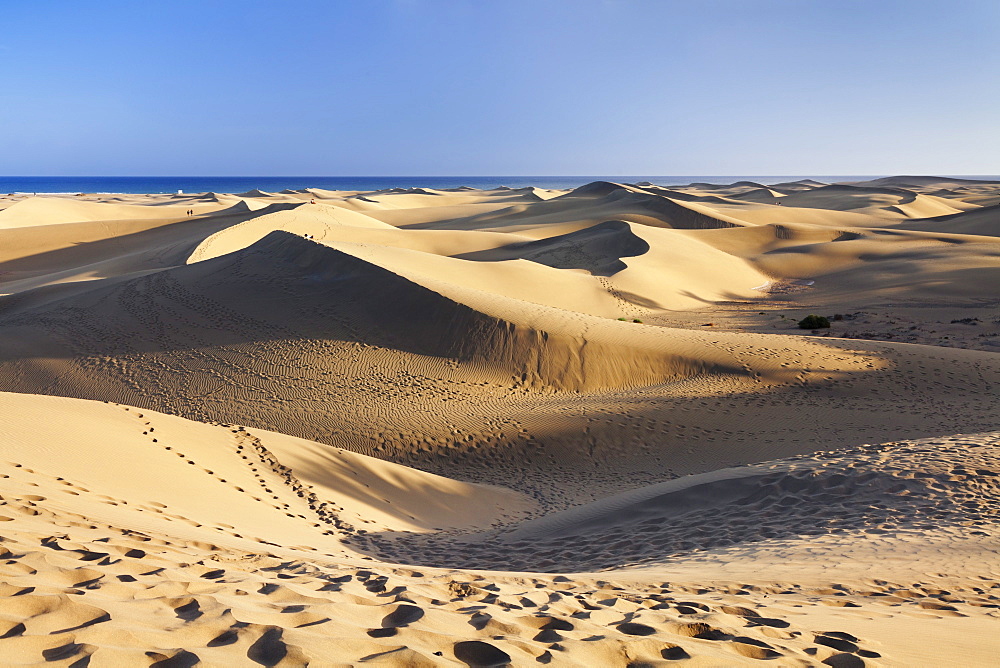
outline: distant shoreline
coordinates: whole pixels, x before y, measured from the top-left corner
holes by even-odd
[[[221,193],[238,193],[256,189],[274,192],[307,188],[334,190],[374,191],[398,187],[421,187],[441,189],[468,187],[479,189],[491,189],[503,186],[515,188],[528,186],[555,189],[575,188],[590,182],[604,180],[629,183],[648,182],[660,185],[679,185],[697,182],[728,183],[739,181],[756,181],[769,184],[809,178],[827,183],[867,180],[885,175],[687,175],[665,176],[634,175],[602,176],[501,176],[221,176],[132,176],[122,177],[100,176],[0,176],[0,193],[19,193],[70,194],[82,193],[109,194],[151,194],[216,192]],[[1000,180],[1000,176],[948,176],[954,178],[981,180]]]

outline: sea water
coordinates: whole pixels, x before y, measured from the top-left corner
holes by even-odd
[[[569,189],[600,180],[629,183],[648,182],[663,186],[703,182],[723,184],[744,181],[772,184],[808,178],[826,183],[870,180],[884,175],[696,175],[674,176],[617,175],[613,176],[123,176],[0,176],[0,193],[172,193],[202,193],[206,192],[239,193],[255,189],[271,192],[309,188],[332,190],[369,191],[397,188],[423,187],[437,189],[450,189],[462,187],[489,189],[505,186],[512,188],[531,186],[554,189]],[[996,176],[963,176],[967,178],[998,180]]]

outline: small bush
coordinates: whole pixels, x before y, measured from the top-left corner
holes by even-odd
[[[641,324],[643,321],[640,319],[633,319],[632,323],[637,323]]]
[[[798,323],[798,327],[802,329],[811,329],[830,328],[830,322],[828,318],[814,314],[810,314],[803,319]]]
[[[626,321],[628,320],[624,317],[620,317],[616,319],[619,321]]]

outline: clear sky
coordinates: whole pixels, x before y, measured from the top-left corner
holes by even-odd
[[[0,5],[0,175],[564,175],[1000,173],[1000,0],[493,0],[1,0]]]

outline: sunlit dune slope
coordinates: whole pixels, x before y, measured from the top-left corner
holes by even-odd
[[[461,483],[336,448],[275,433],[229,425],[208,425],[128,406],[44,396],[0,393],[0,430],[5,458],[36,471],[49,471],[65,479],[79,481],[95,491],[85,492],[69,485],[57,502],[66,510],[128,526],[252,549],[253,536],[264,536],[273,544],[288,546],[310,544],[316,549],[343,551],[339,542],[345,528],[366,526],[371,529],[419,530],[477,525],[489,517],[516,517],[533,506],[513,491]],[[249,535],[235,536],[234,525]]]
[[[105,203],[74,199],[49,197],[33,197],[18,201],[0,210],[0,229],[92,221],[135,220],[139,219],[160,218],[170,214],[179,217],[185,215],[179,208],[168,212],[158,207],[119,203]],[[225,203],[210,202],[191,205],[199,214],[218,211],[227,207]]]

